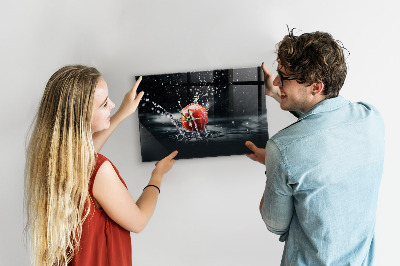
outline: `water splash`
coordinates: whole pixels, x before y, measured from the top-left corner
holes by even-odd
[[[170,138],[179,141],[189,142],[200,141],[205,141],[207,142],[209,138],[214,138],[218,137],[223,136],[222,132],[217,130],[208,130],[207,125],[205,127],[203,131],[199,131],[195,122],[193,125],[196,129],[195,131],[188,131],[182,126],[180,114],[183,109],[180,100],[177,101],[180,109],[176,111],[180,112],[179,113],[179,118],[175,118],[172,114],[159,104],[153,101],[149,98],[145,97],[142,106],[144,106],[147,104],[152,104],[151,110],[160,115],[167,117],[169,121],[173,124],[176,129],[176,134],[170,135]],[[210,90],[203,93],[196,91],[193,98],[194,98],[193,103],[199,103],[205,97],[209,96],[213,96],[215,93],[214,89],[208,86],[207,89]],[[211,106],[209,102],[204,102],[200,104],[208,111]],[[190,118],[195,119],[192,114]],[[191,122],[189,122],[192,126]],[[216,128],[218,127],[214,126]]]

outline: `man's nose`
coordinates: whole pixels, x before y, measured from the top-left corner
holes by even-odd
[[[273,81],[273,85],[276,86],[280,87],[281,86],[281,82],[278,74]]]

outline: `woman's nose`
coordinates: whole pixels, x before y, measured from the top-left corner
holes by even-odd
[[[112,109],[116,106],[115,105],[110,99],[110,105],[109,103],[110,109]]]

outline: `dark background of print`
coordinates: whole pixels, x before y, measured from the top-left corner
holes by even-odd
[[[259,147],[264,147],[269,139],[263,76],[260,66],[251,68],[231,69],[142,76],[143,78],[137,92],[145,91],[145,94],[138,108],[141,148],[142,161],[158,161],[174,150],[180,151],[175,159],[236,155],[251,153],[244,145],[246,140],[252,141]],[[180,120],[180,110],[194,101],[199,96],[198,103],[208,109],[208,115],[209,119],[206,127],[211,136],[204,140],[178,140],[179,131],[168,117],[172,116],[175,120]],[[180,125],[181,131],[185,130]]]

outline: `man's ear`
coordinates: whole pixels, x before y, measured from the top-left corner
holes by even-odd
[[[324,87],[324,84],[321,82],[316,82],[312,84],[312,95],[317,95],[321,93]]]

